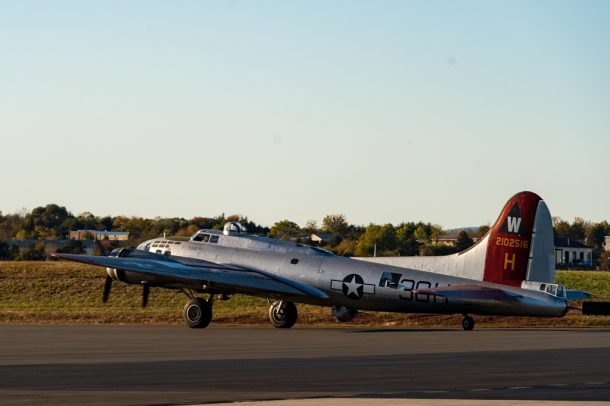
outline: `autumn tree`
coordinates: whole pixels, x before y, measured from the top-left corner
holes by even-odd
[[[346,257],[354,256],[356,252],[356,247],[359,242],[354,240],[348,239],[344,239],[335,246],[331,248],[331,251],[336,254],[342,256],[348,256]]]
[[[570,235],[570,224],[566,221],[558,217],[553,217],[553,224],[554,232],[555,236],[562,236],[569,237]]]
[[[475,235],[475,237],[479,239],[485,236],[489,231],[491,227],[488,225],[481,225],[483,226],[479,226]]]

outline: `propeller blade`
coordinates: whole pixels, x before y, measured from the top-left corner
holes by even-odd
[[[108,275],[106,275],[106,278],[104,286],[103,295],[103,303],[106,303],[108,300],[109,295],[111,290],[112,284],[112,278]]]
[[[142,307],[145,308],[147,306],[148,298],[150,290],[150,286],[145,284],[144,286],[143,284],[143,292],[142,303]]]

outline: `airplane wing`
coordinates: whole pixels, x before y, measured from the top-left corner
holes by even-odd
[[[140,258],[95,256],[54,253],[53,257],[94,265],[160,277],[169,284],[173,282],[205,285],[209,287],[216,287],[219,291],[226,290],[230,292],[253,294],[260,296],[268,295],[274,297],[280,296],[299,297],[310,297],[324,299],[328,297],[324,292],[312,286],[265,272],[246,268],[218,264],[206,261],[187,259],[183,262],[174,258],[158,255],[158,258]]]
[[[412,291],[417,294],[429,294],[429,295],[445,297],[451,299],[467,301],[507,301],[511,302],[518,301],[522,296],[508,292],[504,290],[496,288],[492,288],[478,285],[454,285],[442,287],[419,289]]]

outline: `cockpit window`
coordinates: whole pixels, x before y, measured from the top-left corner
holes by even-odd
[[[560,298],[564,298],[566,295],[565,287],[562,285],[546,283],[542,283],[541,285],[540,283],[540,290],[545,292],[546,293]]]
[[[218,243],[219,239],[219,236],[215,235],[212,235],[210,238],[210,243]]]
[[[193,238],[194,241],[207,242],[209,242],[210,238],[210,234],[200,233]]]

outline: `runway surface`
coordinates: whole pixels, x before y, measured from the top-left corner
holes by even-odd
[[[551,400],[610,400],[610,330],[574,329],[484,329],[472,331],[448,330],[347,328],[278,330],[271,327],[211,327],[201,331],[179,326],[74,326],[0,325],[0,404],[178,404],[244,400],[333,397]]]

